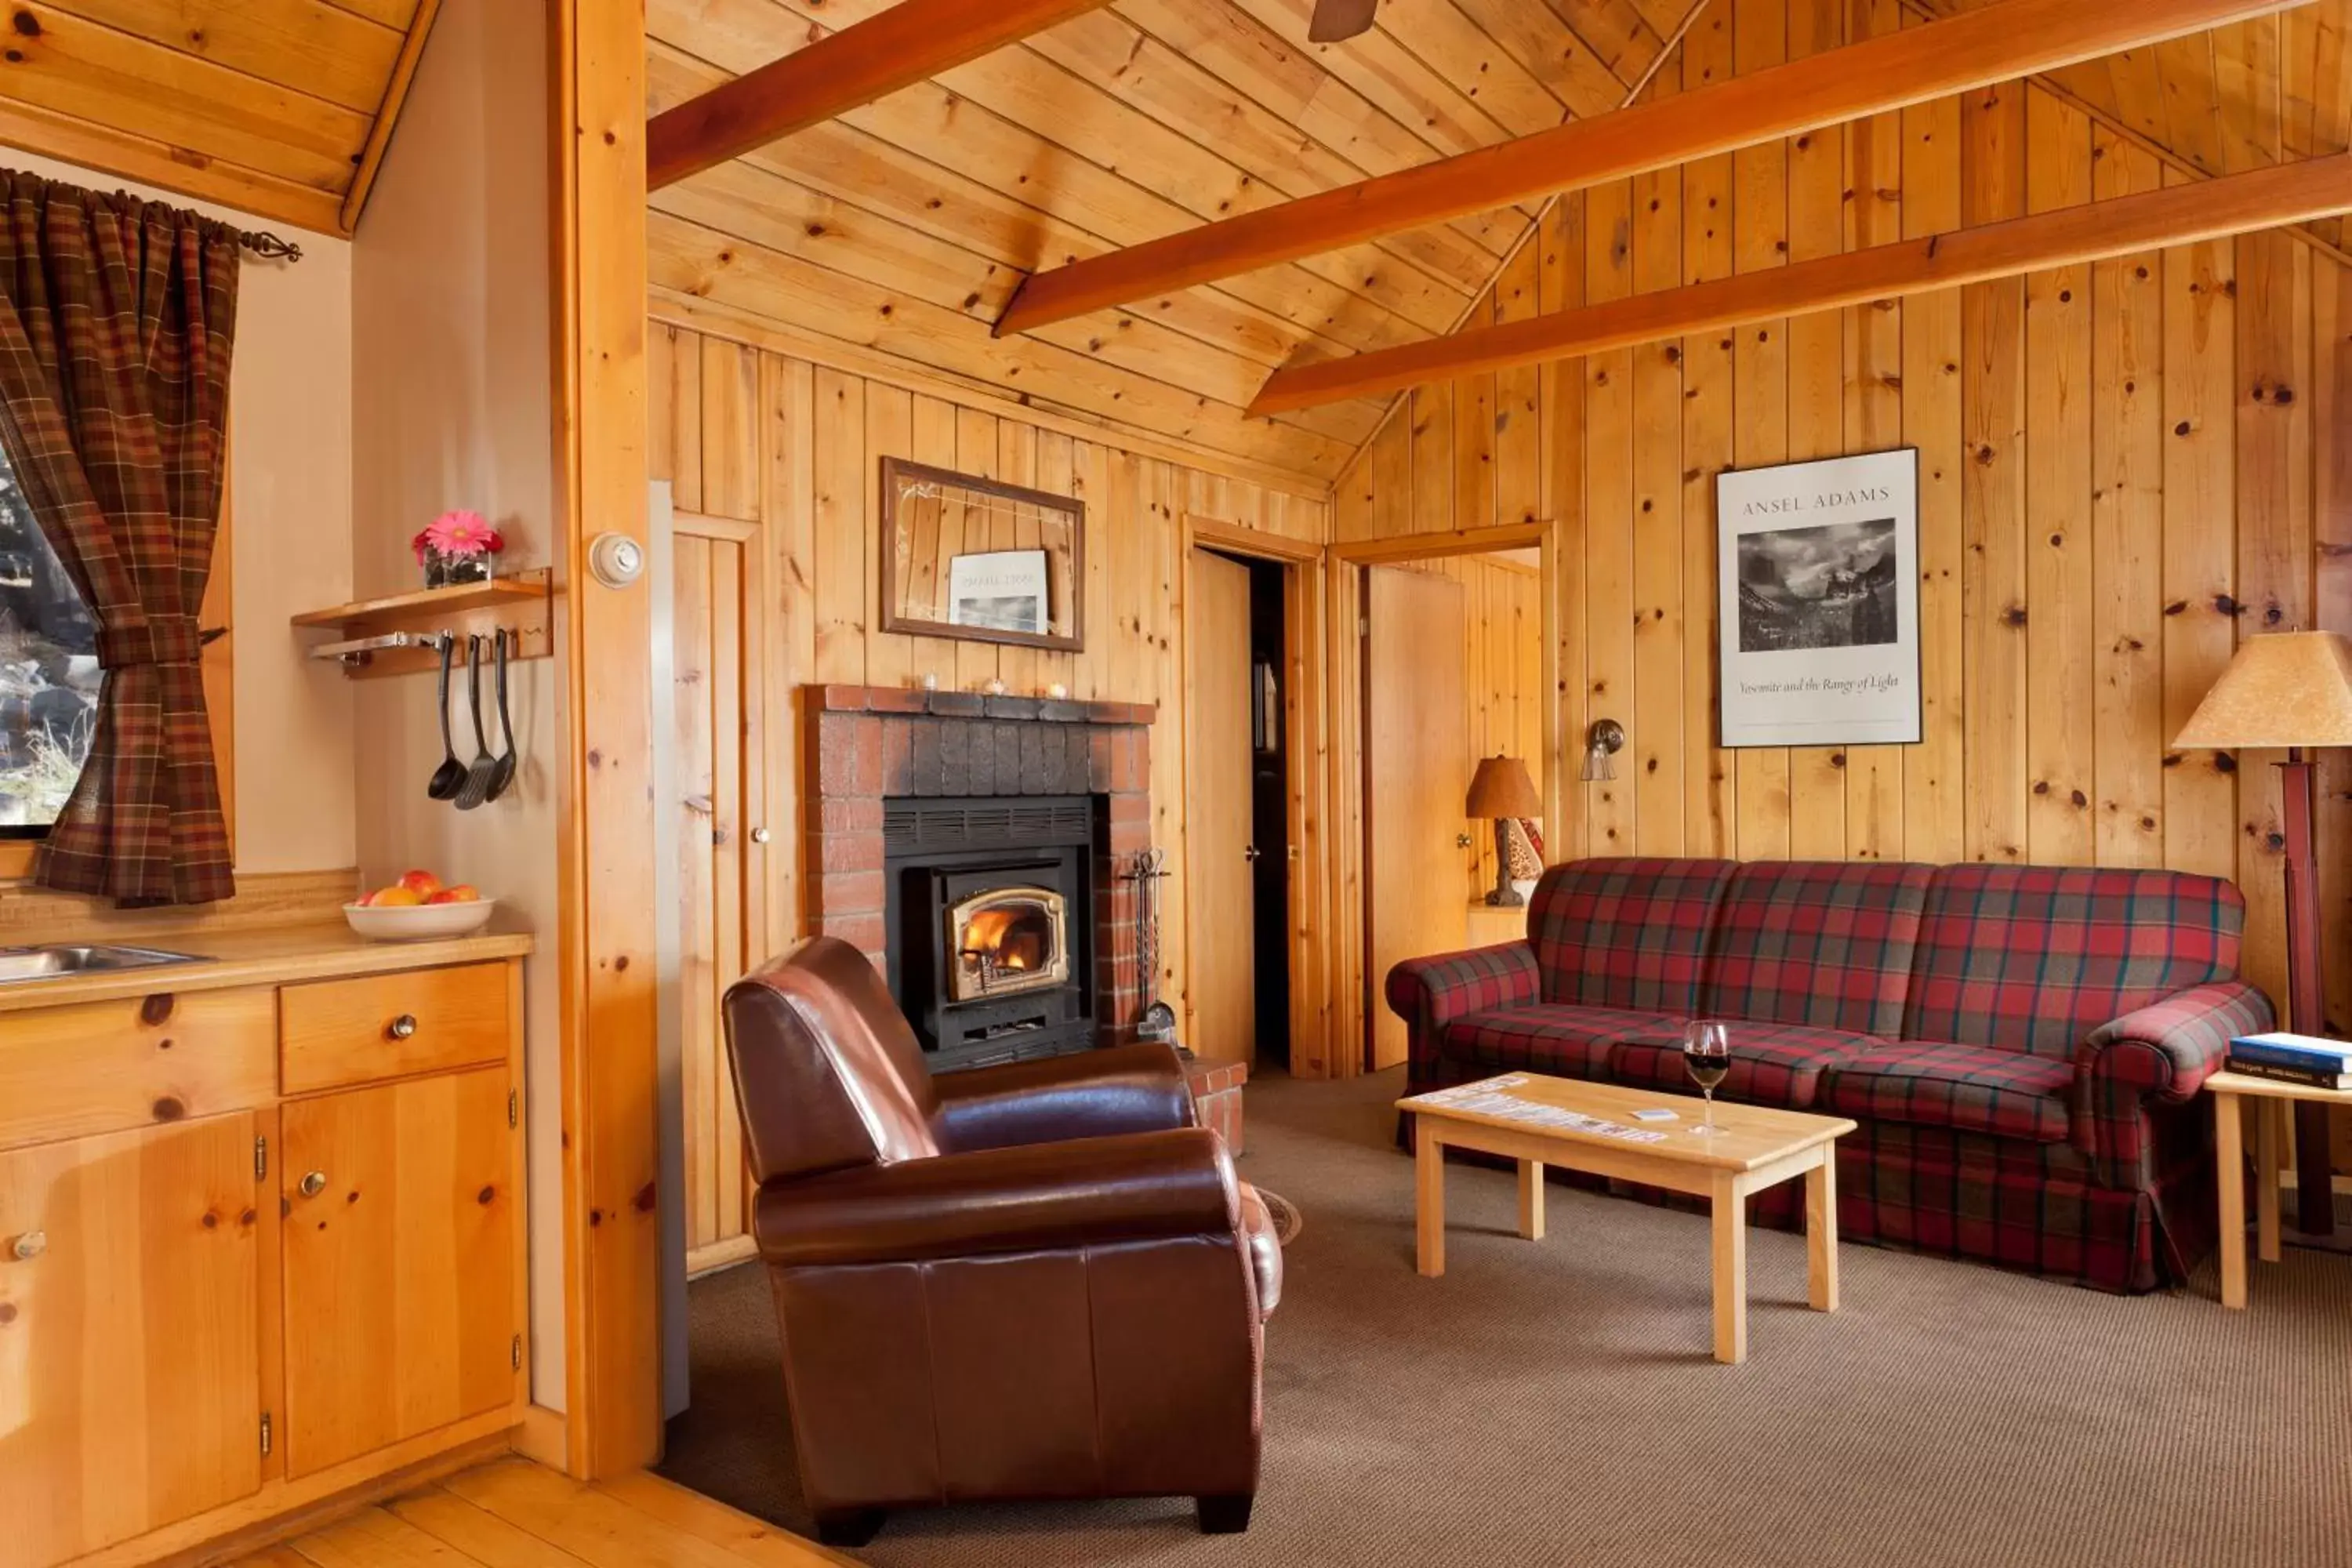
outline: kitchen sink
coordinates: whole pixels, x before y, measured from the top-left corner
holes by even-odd
[[[38,946],[0,947],[0,984],[67,977],[77,974],[120,971],[180,963],[207,962],[199,955],[152,948],[102,944],[51,944]]]

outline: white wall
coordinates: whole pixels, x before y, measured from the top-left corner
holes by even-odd
[[[433,32],[351,253],[354,326],[354,559],[361,595],[400,591],[418,584],[408,540],[443,510],[480,510],[506,535],[505,568],[548,565],[558,522],[553,429],[546,16],[538,5],[445,6]],[[561,661],[551,658],[516,664],[511,679],[520,765],[515,788],[499,801],[466,815],[426,798],[424,785],[442,755],[430,677],[357,683],[358,860],[367,879],[384,880],[413,865],[475,883],[540,935],[542,951],[526,964],[534,1392],[540,1404],[563,1406],[559,1037],[556,775],[562,760]],[[472,747],[461,696],[451,705],[463,754]]]
[[[244,872],[320,870],[348,867],[355,861],[352,684],[333,665],[302,659],[289,616],[352,597],[352,247],[342,240],[276,226],[305,251],[300,263],[247,258],[242,271],[232,374],[227,500],[233,621],[236,865]],[[187,206],[247,229],[274,226],[266,220],[13,148],[0,153],[6,166],[105,191],[121,189]]]

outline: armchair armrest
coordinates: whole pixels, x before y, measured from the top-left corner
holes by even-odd
[[[1442,1030],[1450,1021],[1475,1012],[1516,1005],[1532,1005],[1540,1000],[1540,973],[1531,942],[1521,941],[1465,952],[1404,961],[1392,967],[1385,980],[1385,996],[1391,1010],[1408,1025],[1410,1082],[1433,1081]]]
[[[1234,1235],[1239,1224],[1239,1190],[1223,1142],[1209,1129],[1189,1128],[950,1154],[769,1183],[757,1195],[752,1226],[762,1257],[772,1265],[801,1267],[894,1263],[1198,1235]]]
[[[2221,1068],[2231,1038],[2271,1028],[2274,1015],[2269,999],[2250,984],[2235,979],[2198,984],[2093,1029],[2077,1051],[2073,1140],[2111,1185],[2137,1185],[2147,1156],[2144,1110],[2151,1102],[2178,1105],[2192,1100],[2208,1077]]]
[[[939,1100],[935,1126],[946,1147],[960,1153],[1028,1144],[1195,1126],[1194,1106],[1181,1064],[1171,1047],[1146,1042],[941,1076],[933,1081]]]

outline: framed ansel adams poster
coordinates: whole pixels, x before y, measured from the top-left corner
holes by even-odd
[[[1719,741],[1724,747],[1916,743],[1922,729],[1918,612],[1917,452],[1905,449],[1722,474],[1718,478],[1720,676]]]

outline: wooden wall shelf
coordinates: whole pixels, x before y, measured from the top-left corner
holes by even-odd
[[[551,579],[550,570],[542,568],[478,583],[359,601],[294,616],[290,624],[299,629],[331,631],[339,635],[320,643],[354,640],[402,633],[453,633],[460,639],[456,663],[464,665],[464,638],[476,635],[487,637],[500,628],[520,639],[509,658],[539,658],[551,654]],[[347,675],[362,679],[436,669],[439,655],[430,647],[387,648],[353,656],[343,663]]]

